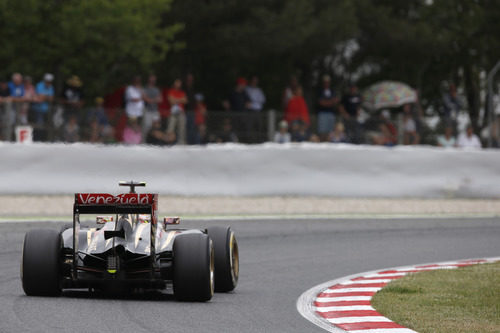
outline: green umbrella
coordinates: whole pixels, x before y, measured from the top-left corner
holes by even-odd
[[[363,93],[363,105],[367,108],[373,110],[384,108],[398,107],[408,103],[413,103],[417,101],[417,96],[416,91],[409,86],[403,83],[394,81],[381,81],[367,88]]]

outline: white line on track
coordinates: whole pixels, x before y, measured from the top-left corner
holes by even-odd
[[[315,300],[318,302],[330,302],[349,301],[364,301],[369,300],[373,297],[369,296],[344,296],[340,297],[319,297]]]
[[[325,319],[329,322],[333,324],[344,324],[348,323],[367,322],[391,322],[391,320],[385,317],[381,316],[367,316],[363,317],[349,317],[337,318],[333,318]]]
[[[347,332],[351,333],[416,333],[413,330],[405,328],[385,328],[383,329],[378,329],[358,330],[351,330]]]
[[[343,311],[362,310],[375,310],[374,308],[368,305],[356,305],[354,306],[339,306],[321,307],[317,307],[315,308],[317,312],[324,312],[339,311]]]
[[[381,289],[383,289],[380,287],[361,287],[357,288],[351,288],[331,289],[326,289],[322,292],[325,294],[348,293],[346,292],[376,292]]]

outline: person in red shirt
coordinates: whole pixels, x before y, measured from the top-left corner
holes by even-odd
[[[182,89],[182,82],[180,79],[176,79],[173,84],[171,89],[167,92],[167,98],[170,105],[170,115],[168,121],[167,133],[171,132],[177,134],[178,144],[186,144],[186,123],[185,106],[187,102],[187,98],[186,94]]]
[[[300,120],[304,123],[309,127],[310,123],[309,111],[306,103],[302,93],[302,88],[299,86],[293,89],[293,94],[289,100],[285,110],[285,120],[290,124],[296,120]]]

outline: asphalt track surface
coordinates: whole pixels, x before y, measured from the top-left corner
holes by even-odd
[[[359,272],[404,265],[479,257],[500,256],[500,220],[491,218],[468,219],[323,219],[317,220],[295,219],[220,221],[182,221],[183,226],[201,228],[208,225],[232,225],[239,242],[241,269],[239,285],[234,293],[216,294],[209,303],[182,303],[175,301],[170,293],[149,293],[117,299],[80,291],[68,291],[58,298],[28,297],[24,295],[19,276],[22,243],[25,232],[33,228],[58,228],[63,224],[52,222],[22,223],[0,223],[0,332],[234,332],[325,332],[302,317],[296,310],[296,299],[307,289],[325,281]]]

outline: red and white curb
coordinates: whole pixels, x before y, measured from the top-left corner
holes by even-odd
[[[412,273],[440,269],[450,269],[484,263],[489,263],[500,261],[500,257],[472,259],[398,267],[360,273],[329,281],[311,288],[302,294],[297,301],[297,309],[301,315],[316,325],[330,332],[369,333],[407,333],[416,331],[404,327],[394,322],[377,312],[371,305],[371,299],[373,295],[391,281]]]

